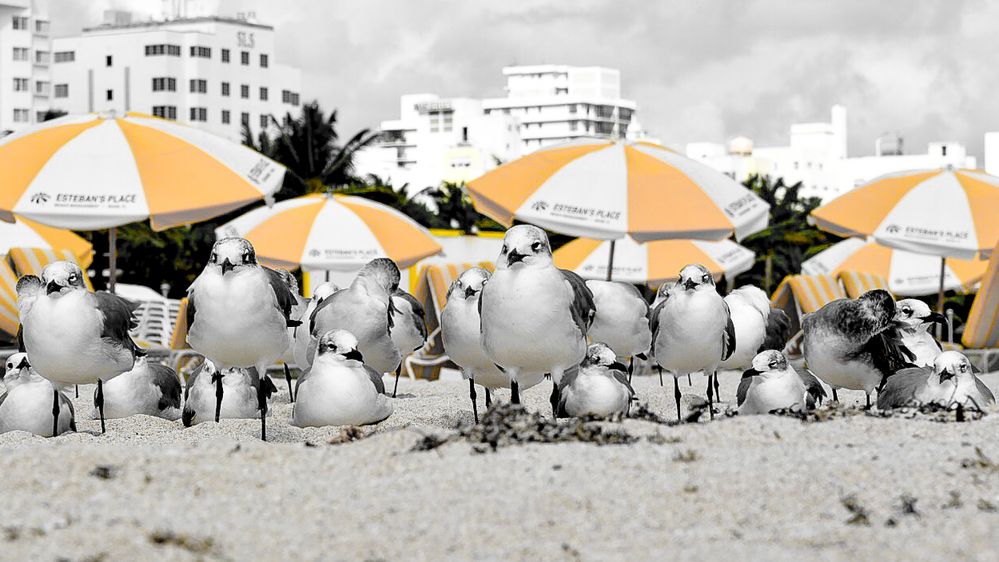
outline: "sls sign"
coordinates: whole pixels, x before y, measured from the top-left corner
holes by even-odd
[[[255,42],[254,33],[250,32],[245,32],[241,31],[237,33],[237,43],[240,48],[246,48],[251,49],[255,47]]]

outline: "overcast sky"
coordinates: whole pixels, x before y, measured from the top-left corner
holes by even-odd
[[[637,101],[639,121],[655,136],[676,147],[695,140],[723,141],[735,135],[748,135],[759,145],[786,144],[790,122],[829,120],[829,106],[840,102],[848,108],[850,155],[873,154],[874,137],[892,130],[903,134],[907,153],[923,153],[929,140],[955,140],[967,144],[971,153],[981,157],[983,132],[999,129],[999,2],[950,0],[928,1],[891,0],[621,1],[506,0],[480,1],[207,0],[225,14],[254,9],[260,21],[276,26],[277,60],[302,68],[304,97],[339,110],[343,137],[362,127],[376,127],[380,120],[398,118],[398,98],[401,93],[433,92],[446,96],[489,97],[503,96],[503,65],[549,63],[610,66],[622,70],[623,96]],[[63,36],[98,21],[107,7],[128,8],[149,14],[160,14],[161,0],[50,0],[54,32]]]

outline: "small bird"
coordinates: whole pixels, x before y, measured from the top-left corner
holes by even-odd
[[[560,402],[558,406],[559,416],[579,417],[587,415],[606,417],[617,415],[627,416],[635,392],[628,381],[625,366],[617,360],[615,350],[600,342],[589,345],[586,356],[578,369],[567,372],[561,382]]]
[[[189,328],[187,339],[193,349],[206,357],[220,369],[232,367],[255,367],[261,378],[266,378],[266,368],[281,358],[291,342],[287,328],[299,325],[289,317],[296,302],[294,296],[279,273],[258,264],[252,244],[243,238],[223,238],[215,243],[204,270],[188,289],[187,319]],[[266,441],[266,422],[267,404],[264,390],[267,385],[257,385],[261,428],[261,439]]]
[[[298,393],[292,416],[292,424],[299,427],[317,427],[335,425],[362,425],[380,423],[393,413],[393,407],[386,395],[382,374],[365,365],[363,357],[358,348],[358,339],[347,330],[330,330],[322,336],[316,350],[316,355],[312,368],[299,380]]]
[[[261,394],[267,399],[278,390],[269,377],[260,377],[256,368],[231,367],[219,370],[211,360],[205,359],[189,378],[184,394],[184,405],[182,415],[182,423],[186,427],[213,420],[218,423],[220,419],[254,419],[267,413],[261,411],[259,398]]]
[[[311,360],[308,356],[309,347],[313,342],[309,324],[313,312],[323,300],[339,290],[338,286],[331,282],[324,282],[313,289],[313,295],[309,300],[301,318],[302,324],[293,328],[293,341],[292,345],[295,364],[303,373],[308,370]]]
[[[738,414],[743,415],[766,414],[776,410],[786,409],[791,411],[804,412],[812,409],[827,396],[821,384],[811,373],[806,372],[799,373],[788,362],[782,352],[775,350],[767,350],[756,355],[751,362],[751,367],[744,372],[737,391]]]
[[[182,386],[175,371],[163,364],[148,361],[146,357],[136,358],[133,369],[104,383],[105,417],[113,419],[140,414],[163,418],[169,420],[178,420],[181,416],[181,402]],[[92,420],[97,418],[96,410],[92,415]]]
[[[735,328],[731,318],[728,305],[715,288],[715,281],[706,268],[698,263],[683,267],[676,282],[650,316],[650,325],[653,335],[652,353],[658,365],[672,373],[674,378],[674,393],[678,419],[680,419],[680,402],[681,396],[677,377],[702,370],[708,376],[707,394],[709,405],[709,414],[713,418],[713,385],[719,363],[730,357],[737,345]]]
[[[942,351],[942,347],[929,331],[931,323],[938,323],[946,326],[948,322],[946,316],[937,312],[933,312],[926,303],[917,299],[904,299],[897,302],[895,318],[902,344],[915,356],[911,361],[917,367],[932,366],[935,359]]]
[[[841,388],[864,391],[867,396],[867,408],[871,405],[870,394],[882,386],[886,377],[910,365],[908,351],[902,344],[894,322],[895,302],[887,291],[877,289],[863,294],[856,299],[841,299],[830,302],[814,313],[805,316],[802,323],[803,335],[803,353],[807,367],[814,375],[833,388],[833,400],[838,400],[836,389]]]
[[[294,300],[289,318],[290,320],[299,322],[299,325],[287,327],[291,343],[285,351],[281,359],[289,392],[289,400],[294,403],[294,394],[292,386],[292,379],[289,364],[295,364],[295,358],[294,341],[296,331],[303,320],[303,316],[309,302],[301,296],[300,289],[298,282],[294,275],[289,271],[284,269],[277,269],[276,271],[285,283],[291,293]]]
[[[491,390],[511,388],[511,378],[498,368],[486,354],[482,347],[480,331],[479,300],[483,286],[489,281],[490,273],[482,268],[474,267],[463,272],[449,289],[446,302],[440,316],[441,336],[445,352],[451,360],[461,368],[463,376],[469,380],[469,395],[472,402],[474,420],[478,423],[476,383],[486,388],[486,408],[491,408]],[[525,390],[538,384],[543,378],[543,373],[529,373],[523,372],[519,374],[520,388]]]
[[[549,240],[544,231],[532,225],[517,225],[506,231],[500,254],[496,262],[496,270],[482,290],[479,299],[482,345],[488,357],[511,378],[511,403],[520,404],[519,388],[521,373],[549,373],[554,381],[551,402],[553,414],[557,413],[558,385],[565,371],[578,365],[585,356],[587,332],[592,323],[595,311],[592,293],[578,274],[556,268],[553,264]]]
[[[322,301],[313,312],[309,322],[312,341],[307,351],[307,357],[314,358],[319,339],[330,330],[341,329],[350,331],[359,340],[359,350],[365,358],[366,364],[380,373],[394,372],[401,365],[401,354],[392,339],[393,319],[394,308],[391,295],[398,283],[398,269],[390,259],[374,259],[362,268],[349,287],[339,290]]]
[[[12,431],[24,431],[44,437],[50,437],[70,431],[76,431],[74,412],[71,401],[58,390],[54,384],[34,372],[29,363],[27,353],[19,352],[7,358],[3,380],[6,390],[0,398],[0,433]]]
[[[751,366],[766,338],[768,321],[771,312],[770,301],[762,289],[751,285],[747,285],[734,290],[724,298],[729,307],[732,321],[735,328],[737,345],[731,356],[720,363],[719,369],[731,369],[744,370]]]
[[[975,375],[967,357],[956,351],[947,351],[941,353],[936,357],[931,366],[906,368],[888,377],[883,389],[879,392],[877,404],[881,410],[929,404],[933,403],[946,407],[958,405],[969,406],[982,411],[996,402],[991,390]]]
[[[129,330],[137,327],[134,304],[118,296],[103,291],[91,292],[85,287],[82,270],[73,262],[57,261],[48,264],[43,270],[41,278],[29,275],[18,280],[17,291],[23,344],[34,370],[57,386],[97,382],[95,401],[101,421],[101,432],[105,432],[103,384],[113,378],[132,369],[135,358],[146,354],[130,339]],[[59,406],[52,403],[53,410]]]
[[[635,356],[644,360],[651,345],[652,335],[649,326],[649,306],[636,287],[628,283],[594,280],[588,280],[585,285],[592,291],[596,312],[588,333],[589,341],[605,343],[620,357],[629,357],[627,371],[630,382],[634,367]]]

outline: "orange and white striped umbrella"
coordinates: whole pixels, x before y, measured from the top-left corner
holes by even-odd
[[[940,280],[940,257],[894,249],[858,238],[849,238],[834,245],[802,263],[802,273],[809,275],[837,275],[843,272],[857,272],[877,274],[887,280],[892,293],[902,296],[921,296],[938,293]],[[945,261],[944,289],[969,291],[983,278],[988,264],[988,260],[964,260],[950,258]]]
[[[937,170],[904,172],[883,176],[841,196],[812,212],[811,216],[819,228],[843,236],[873,237],[881,244],[900,249],[943,257],[974,259],[976,255],[987,259],[999,238],[999,178],[974,170],[941,169]]]
[[[216,229],[217,237],[240,236],[252,242],[259,261],[275,267],[349,271],[358,269],[374,258],[389,257],[403,269],[422,259],[441,252],[442,248],[428,231],[410,218],[390,207],[361,197],[323,194],[312,194],[280,202],[270,207],[257,208]]]
[[[69,230],[55,228],[44,225],[22,218],[17,218],[14,223],[0,222],[0,256],[6,256],[12,248],[31,248],[45,250],[69,250],[83,269],[89,266],[93,258],[92,244]]]
[[[677,279],[680,271],[686,264],[697,263],[704,265],[717,280],[724,276],[730,279],[752,268],[755,257],[754,252],[730,240],[714,241],[684,240],[659,240],[641,244],[627,238],[616,243],[612,275],[614,280],[637,284],[657,285]],[[554,262],[559,268],[572,270],[586,279],[606,279],[611,242],[582,238],[578,238],[561,247],[553,253]]]
[[[629,234],[638,241],[674,238],[721,240],[733,234],[739,239],[767,227],[769,206],[760,197],[723,174],[659,145],[646,142],[616,142],[603,139],[581,139],[569,143],[542,149],[492,170],[469,184],[468,191],[478,211],[509,227],[515,219],[568,235],[602,239],[619,239]]]
[[[272,195],[281,185],[285,168],[251,149],[199,129],[142,114],[130,113],[124,116],[101,114],[74,115],[52,120],[0,139],[0,219],[10,222],[15,214],[53,226],[86,230],[109,228],[149,218],[155,230],[206,220]]]

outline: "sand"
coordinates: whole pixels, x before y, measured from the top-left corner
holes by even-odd
[[[0,514],[0,551],[3,559],[88,560],[162,559],[167,560],[434,560],[457,559],[516,560],[697,559],[722,558],[789,559],[807,556],[822,559],[994,559],[999,540],[999,463],[999,414],[968,423],[940,423],[921,416],[882,418],[857,413],[814,424],[780,416],[730,417],[673,427],[632,419],[615,426],[640,439],[629,446],[574,443],[516,445],[481,454],[468,442],[454,440],[428,452],[411,450],[428,435],[450,436],[456,423],[471,420],[466,382],[402,382],[394,416],[379,426],[363,428],[364,439],[343,443],[343,428],[299,429],[288,425],[291,408],[282,380],[276,380],[283,393],[273,398],[268,443],[259,442],[257,422],[231,419],[184,429],[181,424],[142,416],[108,422],[108,434],[100,436],[98,422],[85,420],[91,388],[83,388],[76,405],[80,432],[46,440],[18,432],[0,435],[3,502]],[[637,394],[652,410],[673,418],[672,388],[661,389],[655,377],[636,378]],[[524,392],[527,409],[548,413],[548,383]],[[723,399],[733,400],[738,374],[723,375]],[[682,391],[704,393],[704,378],[695,376],[693,389],[681,384]],[[999,379],[991,374],[985,381],[995,390]],[[856,401],[863,395],[847,392],[841,398]]]

